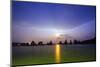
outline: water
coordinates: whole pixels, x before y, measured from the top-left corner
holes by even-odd
[[[49,45],[43,46],[33,46],[35,47],[31,46],[26,46],[22,47],[24,46],[18,47],[12,47],[12,64],[15,65],[24,65],[37,64],[41,64],[54,63],[58,63],[69,62],[73,62],[88,61],[95,61],[96,57],[96,46],[91,44],[85,45],[85,44],[83,45],[79,44],[75,45],[77,44],[73,45],[63,45],[55,44],[57,45],[53,45],[47,46]]]

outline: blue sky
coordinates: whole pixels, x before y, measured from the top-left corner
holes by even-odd
[[[56,40],[55,34],[60,33],[62,35],[61,40],[68,39],[70,39],[70,36],[73,39],[84,40],[89,39],[95,37],[95,22],[96,18],[95,17],[96,11],[96,7],[94,6],[88,6],[76,5],[60,4],[49,3],[33,2],[25,2],[17,1],[13,1],[12,4],[12,38],[14,42],[29,42],[33,40],[37,42],[39,41],[43,41],[46,42],[52,40]]]

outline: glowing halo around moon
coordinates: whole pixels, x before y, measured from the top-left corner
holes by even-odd
[[[56,33],[55,35],[57,38],[60,37],[60,33]]]

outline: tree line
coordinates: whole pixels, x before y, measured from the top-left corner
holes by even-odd
[[[59,41],[59,43],[57,44],[63,45],[67,45],[71,44],[69,45],[73,44],[71,45],[78,44],[96,44],[96,38],[91,39],[82,41],[75,40],[73,42],[71,39],[68,43],[68,40],[63,41],[65,42]],[[35,41],[30,42],[32,43],[22,43],[14,42],[13,41],[12,46],[38,46],[51,45],[55,45],[52,41],[48,42],[45,44],[41,41],[37,43],[35,43]]]

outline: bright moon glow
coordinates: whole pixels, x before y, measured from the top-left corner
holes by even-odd
[[[56,33],[56,37],[60,37],[60,34],[58,33]]]
[[[56,56],[55,55],[56,59],[55,58],[56,62],[56,63],[60,63],[60,45],[58,44],[56,44],[55,54]]]

